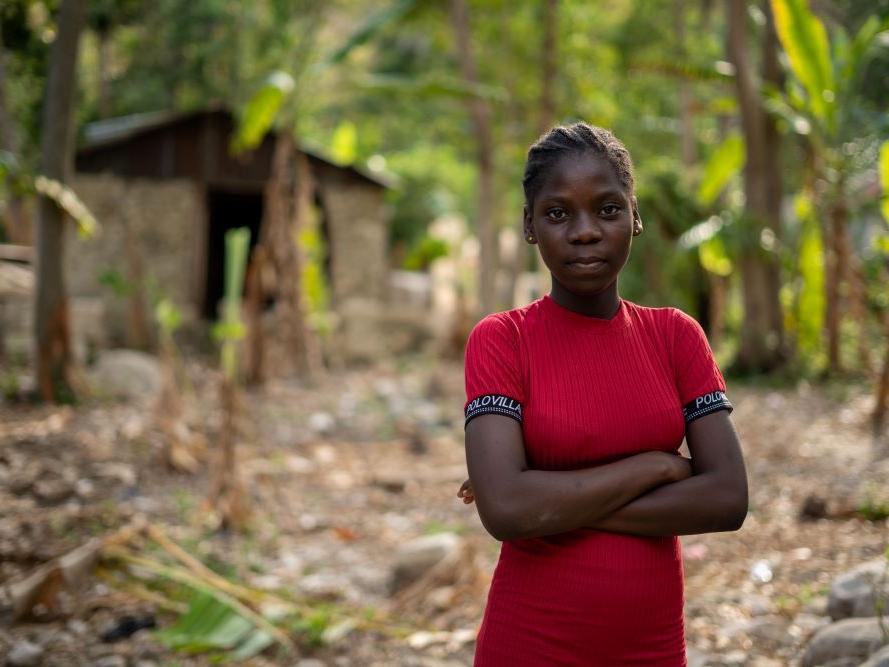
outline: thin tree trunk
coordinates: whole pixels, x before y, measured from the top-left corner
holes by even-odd
[[[245,378],[248,385],[261,385],[265,380],[265,349],[262,317],[265,295],[263,277],[267,253],[261,238],[252,251],[245,280],[245,292],[244,307],[247,332],[245,343]]]
[[[479,283],[479,305],[482,313],[486,314],[496,310],[496,279],[498,267],[498,242],[494,215],[495,205],[494,178],[494,151],[490,120],[490,111],[486,101],[478,97],[470,97],[468,104],[476,146],[476,159],[478,172],[477,226],[480,244],[480,252],[478,277]],[[479,83],[472,47],[469,12],[466,0],[451,0],[451,17],[456,37],[458,56],[463,77],[472,88]]]
[[[730,57],[735,66],[735,79],[746,148],[746,158],[744,170],[745,214],[750,228],[746,243],[741,252],[745,325],[741,330],[740,348],[735,364],[737,369],[746,372],[768,372],[782,365],[784,361],[783,330],[778,292],[779,286],[777,268],[771,255],[762,251],[759,246],[760,236],[766,224],[775,224],[780,211],[771,209],[768,179],[770,154],[767,147],[767,118],[763,110],[746,49],[746,2],[742,0],[729,0],[728,9],[729,36],[728,43]]]
[[[543,38],[541,56],[542,67],[540,113],[537,133],[541,135],[547,131],[555,124],[557,117],[557,100],[556,96],[558,71],[558,43],[557,39],[558,19],[558,0],[542,0],[542,18]],[[547,291],[547,276],[549,271],[542,259],[542,255],[534,247],[531,251],[536,262],[537,272],[540,278],[537,282],[538,297]],[[527,258],[527,251],[520,254],[523,258]]]
[[[682,163],[686,166],[694,165],[697,159],[693,124],[692,101],[692,94],[689,81],[683,77],[678,84],[680,132],[680,144]],[[679,0],[673,6],[678,57],[684,60],[686,55],[685,5],[684,0]]]
[[[111,117],[110,85],[108,71],[108,55],[110,39],[108,30],[100,30],[97,35],[98,39],[97,59],[98,81],[98,102],[100,118],[106,119]]]
[[[7,69],[7,53],[2,42],[2,35],[0,35],[0,149],[10,152],[17,157],[21,159],[21,132],[15,119],[9,109],[6,88],[8,78]],[[6,224],[6,235],[9,242],[20,245],[29,245],[31,241],[23,199],[13,186],[12,179],[8,178],[8,196],[5,213]]]
[[[552,126],[556,118],[557,100],[555,91],[558,72],[558,53],[556,36],[558,24],[558,0],[542,0],[542,25],[543,37],[541,57],[542,68],[540,114],[538,125],[538,134],[543,134]]]
[[[302,289],[302,270],[303,262],[298,242],[299,232],[311,205],[312,184],[310,167],[307,157],[296,149],[294,139],[283,129],[278,135],[273,160],[272,172],[266,196],[267,208],[266,232],[262,241],[275,269],[276,289],[276,311],[279,316],[286,353],[293,365],[293,371],[311,380],[321,372],[321,359],[317,344],[306,320],[307,310],[303,302]]]
[[[840,228],[843,223],[838,220],[840,216],[839,212],[832,208],[828,212],[828,220],[823,234],[824,242],[825,270],[825,331],[827,340],[828,358],[828,371],[832,374],[841,374],[843,367],[840,351],[840,329],[842,316],[840,310],[840,286],[843,274],[842,267],[839,257],[839,249],[841,242]]]
[[[34,328],[36,384],[43,399],[49,401],[70,397],[74,393],[70,336],[69,312],[63,272],[63,236],[65,219],[61,210],[47,197],[39,196],[36,238],[37,262]],[[71,143],[76,64],[79,41],[85,13],[85,0],[62,0],[58,21],[59,31],[51,51],[45,104],[42,125],[42,173],[51,178],[64,181],[72,150]]]
[[[130,227],[126,226],[124,233],[125,254],[128,266],[128,280],[130,284],[129,303],[129,323],[126,334],[127,346],[135,349],[148,350],[151,346],[151,333],[148,320],[144,265],[139,248],[139,243]]]
[[[875,405],[872,417],[873,433],[873,459],[879,459],[885,456],[889,456],[889,439],[885,430],[887,412],[889,412],[889,311],[884,311],[881,323],[885,343],[880,374],[876,386]],[[889,280],[889,261],[888,259],[880,269],[880,278],[885,285]]]

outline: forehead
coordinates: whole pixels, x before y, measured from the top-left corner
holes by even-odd
[[[619,177],[616,169],[607,158],[589,151],[579,153],[570,153],[562,156],[548,167],[543,175],[538,197],[556,194],[564,195],[573,194],[595,195],[600,192],[617,191],[626,195],[626,189]]]

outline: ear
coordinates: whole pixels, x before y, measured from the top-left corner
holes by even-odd
[[[536,244],[537,242],[533,227],[531,215],[527,205],[523,206],[523,234],[526,242],[530,244]]]
[[[637,198],[633,195],[631,199],[632,203],[632,213],[633,235],[636,236],[640,235],[643,231],[643,225],[641,217],[639,213]]]

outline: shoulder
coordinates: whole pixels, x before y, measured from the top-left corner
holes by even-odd
[[[674,341],[677,332],[693,327],[700,327],[695,319],[678,308],[672,307],[652,307],[644,306],[625,300],[631,321],[636,326],[668,342]]]
[[[632,318],[645,325],[655,327],[672,333],[676,331],[700,330],[701,326],[695,318],[676,307],[652,307],[644,306],[624,300]]]
[[[477,323],[469,335],[469,343],[494,340],[517,342],[520,338],[526,322],[530,314],[536,311],[536,302],[525,306],[505,311],[489,314]]]

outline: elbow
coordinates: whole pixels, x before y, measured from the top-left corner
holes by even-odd
[[[744,488],[739,490],[726,499],[723,513],[723,524],[720,530],[729,532],[739,530],[742,526],[748,513],[748,496],[746,484]]]
[[[529,528],[521,518],[521,514],[516,507],[512,506],[508,503],[495,503],[491,506],[485,507],[479,506],[479,515],[483,525],[489,534],[497,540],[503,542],[530,536]]]

